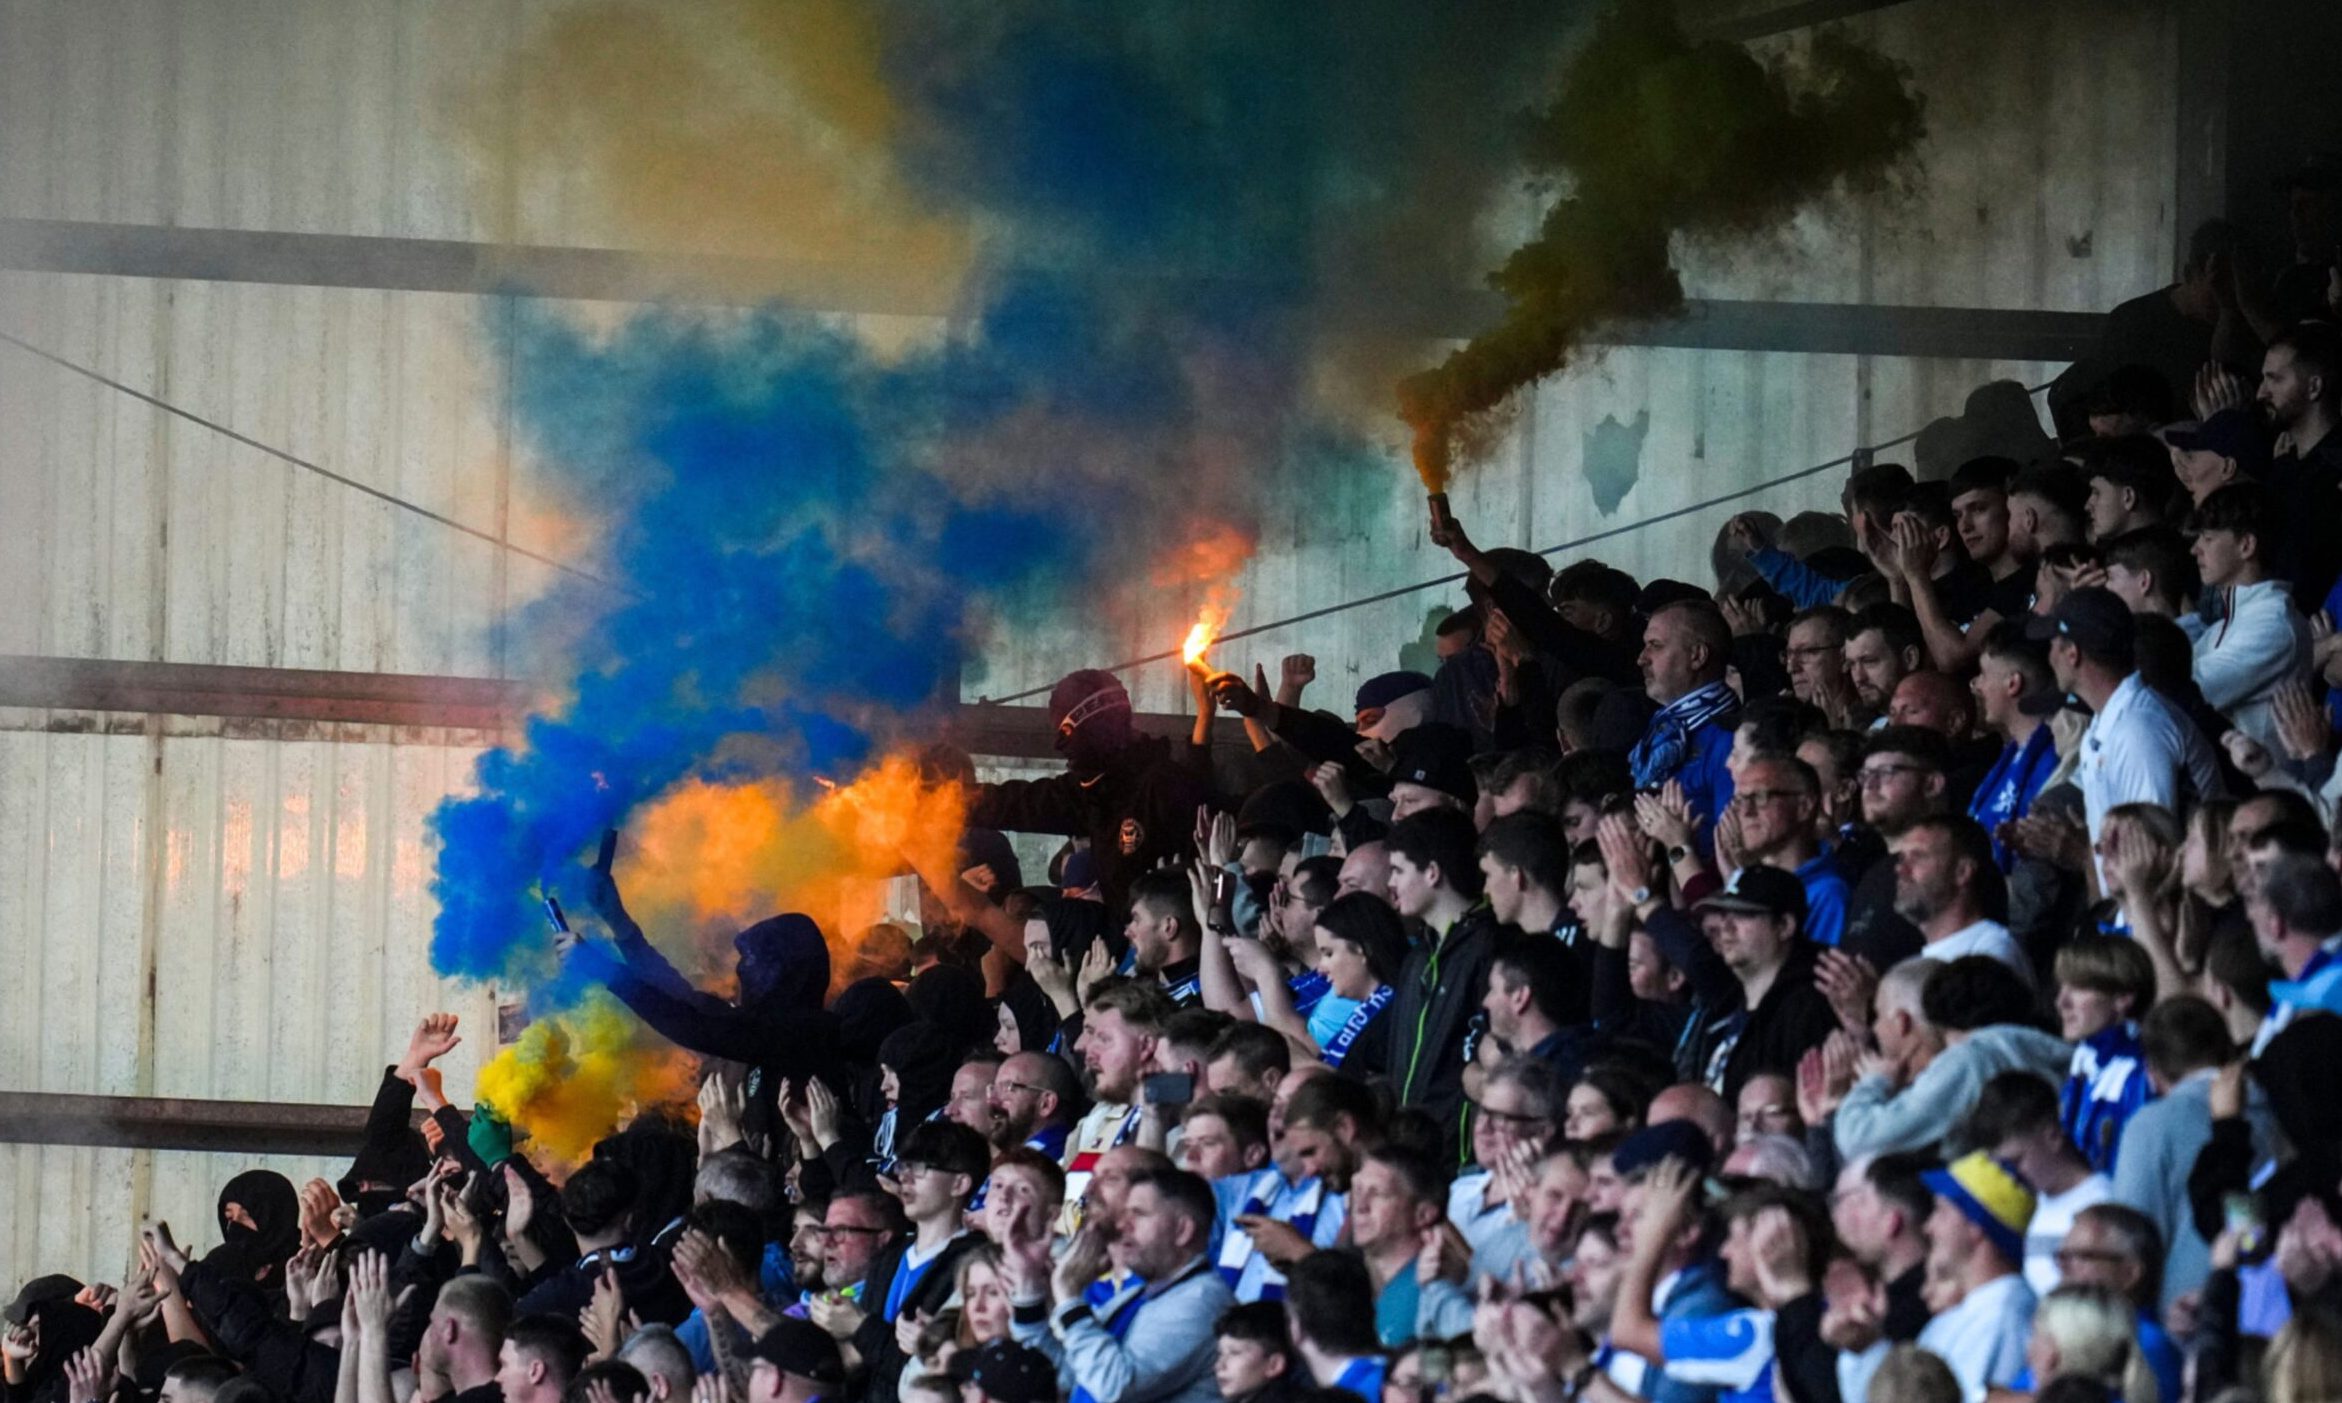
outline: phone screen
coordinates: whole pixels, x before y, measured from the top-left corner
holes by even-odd
[[[1183,1105],[1193,1100],[1194,1078],[1189,1072],[1149,1074],[1142,1083],[1142,1094],[1146,1103],[1156,1105]]]

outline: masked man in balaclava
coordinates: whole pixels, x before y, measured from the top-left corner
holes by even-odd
[[[748,1065],[746,1130],[751,1135],[777,1130],[776,1093],[783,1080],[802,1087],[808,1077],[819,1077],[832,1087],[845,1084],[832,1050],[839,1044],[835,1022],[824,1006],[830,980],[829,953],[818,925],[799,912],[774,916],[743,929],[735,936],[737,993],[731,1001],[694,987],[650,942],[625,908],[611,872],[612,840],[589,873],[586,888],[592,906],[614,936],[612,946],[566,934],[555,938],[561,954],[582,976],[601,982],[651,1027],[685,1050]]]
[[[1175,755],[1170,741],[1138,732],[1127,690],[1111,673],[1084,669],[1065,676],[1052,691],[1049,704],[1058,750],[1069,761],[1067,774],[1046,779],[985,784],[973,789],[967,821],[971,826],[1088,838],[1107,907],[1123,911],[1130,881],[1166,858],[1184,858],[1208,785]]]

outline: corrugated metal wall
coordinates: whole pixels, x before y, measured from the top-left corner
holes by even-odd
[[[0,713],[0,960],[13,1011],[0,1025],[0,1088],[360,1102],[420,1010],[457,1007],[475,1028],[451,1075],[463,1085],[486,1035],[487,995],[442,987],[427,973],[427,812],[466,782],[477,735]],[[611,243],[560,175],[489,208],[445,122],[447,100],[557,4],[360,0],[8,0],[0,5],[0,216],[582,246]],[[542,585],[541,567],[371,501],[3,346],[0,353],[0,652],[486,676],[511,665],[499,619]],[[2016,308],[2094,309],[2164,282],[2171,259],[2173,26],[2165,4],[1912,0],[1854,22],[1916,68],[1932,104],[1925,182],[1911,199],[1806,222],[1763,253],[1685,250],[1694,295]],[[497,304],[486,298],[52,274],[0,274],[0,328],[267,442],[516,542],[562,554],[559,526],[532,514],[482,330]],[[1539,389],[1509,444],[1457,488],[1457,505],[1488,540],[1538,547],[1614,529],[1919,428],[1990,376],[2040,382],[2054,366],[1620,348]],[[0,1147],[0,1280],[41,1268],[118,1273],[133,1218],[149,1212],[204,1224],[226,1167],[206,1155]],[[1388,480],[1269,520],[1234,622],[1241,627],[1447,572],[1422,537],[1421,500],[1395,459]],[[1223,663],[1310,650],[1334,704],[1455,600],[1425,592],[1232,647]],[[1159,615],[1102,629],[1069,623],[1000,640],[970,694],[1044,686],[1064,669],[1168,648],[1187,622],[1168,604]],[[1593,548],[1636,574],[1698,575],[1722,506]],[[1647,414],[1635,485],[1604,511],[1583,471],[1590,435],[1633,430]],[[1835,503],[1838,476],[1824,473],[1760,500],[1782,513]],[[1143,707],[1185,705],[1175,666],[1132,679]]]

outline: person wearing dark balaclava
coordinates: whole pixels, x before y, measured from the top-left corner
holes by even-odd
[[[882,1173],[891,1172],[897,1146],[913,1125],[937,1116],[948,1100],[951,1082],[962,1055],[960,1042],[943,1027],[920,1020],[895,1031],[881,1045],[879,1061],[886,1083],[891,1089],[889,1108],[876,1127],[871,1146],[871,1157]]]
[[[687,1050],[748,1065],[746,1130],[752,1135],[781,1129],[775,1098],[783,1080],[800,1085],[814,1076],[839,1085],[836,1020],[823,1006],[830,978],[829,953],[819,927],[809,916],[790,912],[751,925],[735,936],[737,995],[731,1002],[693,986],[650,942],[626,909],[610,868],[616,843],[606,840],[600,859],[587,872],[585,887],[591,907],[610,929],[614,943],[607,945],[566,932],[556,938],[556,949],[583,976],[603,983],[652,1028]]]
[[[13,1330],[29,1331],[34,1339],[34,1352],[30,1360],[7,1359],[3,1395],[8,1403],[65,1403],[69,1389],[65,1363],[97,1341],[104,1324],[104,1316],[73,1299],[80,1286],[69,1278],[51,1276],[30,1282],[6,1311],[7,1325]]]
[[[1196,811],[1208,795],[1205,780],[1176,756],[1169,740],[1139,733],[1127,691],[1111,673],[1086,669],[1070,673],[1053,688],[1048,706],[1058,750],[1068,761],[1067,774],[1043,779],[1000,782],[973,787],[966,821],[970,826],[1088,838],[1108,907],[1124,910],[1130,880],[1168,858],[1183,858],[1193,832]]]
[[[251,1170],[234,1176],[221,1191],[216,1211],[224,1245],[206,1257],[278,1297],[283,1294],[283,1266],[301,1246],[300,1205],[296,1189],[284,1175],[269,1170]]]

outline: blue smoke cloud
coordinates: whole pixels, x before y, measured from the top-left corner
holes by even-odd
[[[1470,224],[1508,160],[1505,121],[1563,27],[1550,4],[1364,1],[1338,6],[888,4],[886,67],[906,115],[896,161],[921,191],[988,230],[966,317],[932,343],[882,358],[846,330],[784,308],[716,315],[652,308],[611,334],[587,334],[546,305],[523,303],[490,333],[506,339],[517,419],[559,502],[601,523],[599,570],[619,588],[565,580],[515,621],[518,635],[555,640],[572,695],[560,715],[531,718],[522,744],[482,758],[477,795],[442,805],[433,964],[452,976],[523,975],[544,941],[531,887],[553,881],[627,814],[684,780],[845,774],[945,700],[980,629],[1018,611],[1074,607],[1144,579],[1144,564],[1216,524],[1246,529],[1278,492],[1330,490],[1391,471],[1366,431],[1382,432],[1387,377],[1352,405],[1321,401],[1328,365],[1355,350],[1354,326],[1397,282],[1460,288],[1477,251]]]

